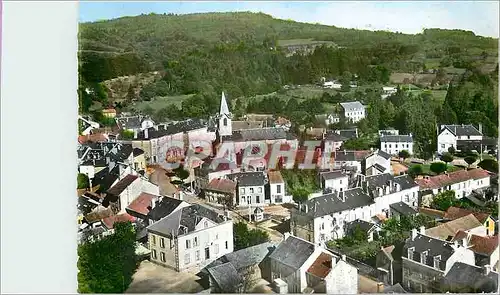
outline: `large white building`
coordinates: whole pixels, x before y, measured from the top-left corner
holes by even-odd
[[[233,252],[233,222],[226,216],[222,216],[214,211],[197,204],[196,204],[176,210],[167,216],[147,227],[148,235],[149,247],[151,251],[151,261],[160,265],[174,269],[179,272],[186,270],[200,269],[222,256],[227,254]]]
[[[340,103],[344,111],[344,117],[354,123],[355,123],[365,118],[366,114],[366,110],[364,106],[358,101],[353,101],[355,102],[350,102]]]
[[[413,152],[413,138],[411,133],[408,135],[381,135],[380,140],[381,144],[380,149],[385,152],[391,155],[398,155],[400,151],[404,150],[408,151],[412,156]]]
[[[317,245],[324,246],[327,241],[344,237],[346,224],[358,220],[371,222],[375,216],[381,214],[388,218],[391,204],[402,202],[414,207],[418,206],[418,195],[419,187],[408,175],[396,176],[387,173],[368,177],[362,180],[362,186],[342,191],[338,191],[311,199],[299,206],[298,210],[292,211],[291,218],[291,227],[293,234],[309,241]]]
[[[462,142],[475,141],[482,141],[483,137],[481,130],[476,129],[473,125],[441,125],[440,128],[437,141],[437,153],[441,154],[448,151],[451,146],[456,150],[460,150],[459,146],[460,146]]]

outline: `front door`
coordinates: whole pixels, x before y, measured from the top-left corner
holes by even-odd
[[[205,260],[211,259],[210,258],[210,250],[208,246],[206,249],[205,247]]]

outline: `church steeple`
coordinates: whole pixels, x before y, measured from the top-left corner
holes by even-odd
[[[222,92],[221,102],[220,107],[220,111],[219,115],[230,115],[230,113],[225,96],[224,92]]]
[[[231,121],[232,115],[229,110],[225,96],[224,92],[222,92],[221,102],[220,106],[219,119],[218,129],[220,137],[221,136],[228,136],[232,135],[232,125]]]

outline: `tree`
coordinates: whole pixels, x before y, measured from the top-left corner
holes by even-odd
[[[431,208],[443,211],[445,211],[450,207],[455,205],[457,201],[455,194],[455,191],[451,190],[449,190],[438,194],[434,197],[431,204]]]
[[[401,150],[398,155],[399,157],[403,159],[403,161],[411,156],[409,152],[406,150]]]
[[[456,151],[454,147],[452,146],[451,145],[448,149],[448,153],[451,153],[449,154],[454,155]]]
[[[410,177],[414,178],[419,175],[422,175],[423,173],[423,169],[422,165],[418,164],[417,165],[413,165],[409,167],[408,172],[408,173],[410,176]]]
[[[78,293],[123,293],[128,287],[132,280],[132,276],[137,268],[137,258],[135,253],[136,241],[136,235],[133,225],[129,222],[123,223],[114,223],[114,233],[96,241],[87,241],[78,246]]]
[[[496,160],[492,159],[485,159],[478,163],[479,168],[480,166],[481,168],[494,173],[498,173],[498,163]]]
[[[451,153],[446,152],[442,154],[440,158],[443,162],[447,163],[447,164],[453,161],[454,159],[453,155],[449,154]]]
[[[292,191],[293,199],[295,202],[299,203],[299,204],[307,201],[309,196],[311,193],[311,191],[307,188],[303,187],[299,187],[297,188],[296,188]]]
[[[77,176],[77,188],[80,189],[89,188],[89,179],[87,175],[82,173],[79,173]]]
[[[476,157],[472,156],[466,156],[464,159],[464,160],[469,166],[474,163],[477,159]]]
[[[260,230],[256,229],[249,230],[248,225],[243,222],[239,222],[234,224],[233,228],[234,246],[235,251],[256,245],[270,241],[269,240],[269,234],[265,231]]]
[[[444,162],[433,162],[432,164],[431,162],[430,169],[431,171],[437,174],[440,174],[446,171],[447,171],[447,164]]]

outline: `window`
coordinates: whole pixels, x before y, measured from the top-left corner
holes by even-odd
[[[242,196],[241,198],[241,202],[244,203],[245,203],[246,199],[245,201],[245,196]]]
[[[228,241],[225,241],[225,248],[228,249]]]
[[[193,245],[194,243],[194,247],[198,246],[198,239],[196,236],[194,239]]]
[[[216,244],[214,246],[214,253],[217,254],[219,253],[219,246],[220,245]]]
[[[259,187],[258,190],[259,193],[262,193],[262,187]]]
[[[190,249],[191,247],[191,241],[189,240],[187,240],[185,241],[186,249]]]
[[[138,163],[136,162],[134,162],[134,169],[137,170],[138,170]]]
[[[153,259],[157,259],[157,254],[156,250],[153,249],[151,253]]]
[[[240,188],[240,194],[244,194],[245,193],[245,189],[244,188]]]
[[[204,227],[207,228],[208,226],[208,221],[205,221],[204,223]]]
[[[389,148],[391,148],[391,144],[389,144]]]
[[[321,226],[321,230],[324,230],[324,223],[322,223]]]
[[[190,262],[190,254],[188,253],[186,253],[184,259],[184,264],[189,264]]]
[[[157,157],[155,156],[153,156],[153,162],[157,162]]]
[[[216,233],[215,237],[216,241],[219,237],[218,233]]]
[[[198,249],[195,253],[195,257],[196,261],[199,261],[200,259],[200,252]]]
[[[163,252],[160,253],[160,258],[162,262],[166,262],[165,253]]]
[[[152,235],[151,235],[151,241],[152,245],[156,245],[156,236]]]
[[[280,194],[281,192],[281,185],[277,185],[276,187],[277,189],[277,193]]]
[[[342,184],[342,179],[341,180],[340,178],[339,183]]]
[[[164,238],[160,238],[160,246],[161,248],[165,248]]]
[[[227,126],[227,118],[224,118],[223,121],[223,125],[226,126]]]
[[[408,250],[408,258],[409,260],[413,260],[413,255],[414,247],[410,248]]]
[[[254,193],[254,188],[250,188],[250,193]]]
[[[444,149],[445,148],[445,144],[441,144],[441,148]]]
[[[211,259],[210,258],[210,250],[208,246],[206,249],[205,247],[205,260]]]

